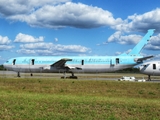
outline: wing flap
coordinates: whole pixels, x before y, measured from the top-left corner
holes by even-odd
[[[82,68],[78,67],[69,66],[65,66],[65,68],[72,70],[82,70]]]
[[[64,64],[68,61],[72,61],[72,59],[64,58],[59,60],[58,61],[51,65],[51,67],[62,68],[63,68],[71,70],[81,70],[83,69],[79,67],[69,66]]]

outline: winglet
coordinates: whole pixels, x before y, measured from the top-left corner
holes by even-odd
[[[141,51],[148,42],[150,38],[153,34],[155,29],[149,29],[145,36],[144,36],[140,41],[132,50],[128,55],[135,56],[139,55]]]

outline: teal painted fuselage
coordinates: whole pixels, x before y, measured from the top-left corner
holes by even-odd
[[[38,57],[38,56],[36,57],[21,57],[13,58],[7,61],[6,62],[4,65],[8,70],[11,70],[19,72],[63,72],[67,69],[64,68],[67,66],[69,66],[69,68],[81,68],[79,69],[70,69],[71,71],[76,72],[108,72],[122,69],[132,67],[140,63],[141,63],[141,61],[137,62],[135,60],[139,58],[143,58],[143,56],[139,56],[135,57],[131,56],[91,56],[84,57],[80,56],[44,56]],[[58,61],[62,60],[60,59],[71,59],[70,61],[66,61],[65,65],[61,66],[62,65],[56,66],[51,66],[54,64]]]
[[[154,57],[152,56],[144,57],[140,55],[140,53],[141,51],[148,42],[150,38],[154,32],[154,29],[150,29],[147,33],[131,51],[130,53],[126,54],[125,53],[118,56],[36,56],[38,57],[34,56],[28,57],[29,56],[12,58],[7,61],[3,64],[6,69],[18,72],[18,73],[23,72],[27,72],[31,73],[38,72],[71,72],[72,74],[75,72],[92,72],[90,73],[97,72],[95,73],[102,72],[108,72],[115,71],[123,69],[132,67],[141,63],[145,60],[149,58]]]

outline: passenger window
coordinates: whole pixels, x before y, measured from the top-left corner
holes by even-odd
[[[156,69],[156,64],[153,64],[153,69]]]

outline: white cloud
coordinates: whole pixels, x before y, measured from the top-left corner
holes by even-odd
[[[116,32],[108,38],[108,42],[117,42],[120,44],[135,44],[141,39],[140,35],[133,34],[127,35],[124,33],[137,32],[144,32],[146,33],[148,29],[152,29],[150,28],[156,29],[156,32],[160,32],[160,8],[155,9],[151,11],[147,12],[143,14],[136,14],[128,16],[123,22],[121,18],[114,18],[112,13],[106,10],[103,10],[102,8],[86,5],[82,3],[74,3],[70,1],[72,0],[24,0],[26,1],[18,0],[0,0],[0,16],[5,18],[9,20],[25,22],[31,26],[39,27],[54,28],[56,29],[65,27],[70,26],[68,27],[85,28],[92,28],[104,26],[108,26],[115,30],[116,30]],[[16,36],[16,38],[13,42],[43,42],[44,38],[41,36],[37,38],[33,37],[34,36],[26,35],[21,33]],[[156,35],[153,40],[152,38],[150,45],[149,44],[148,49],[159,50],[159,41],[160,35]],[[8,38],[4,38],[7,40],[0,41],[0,44],[8,44],[11,42]],[[62,45],[61,46],[62,50],[67,49],[66,45],[63,49]],[[69,48],[72,52],[72,50],[73,46]],[[54,40],[56,41],[59,39],[55,38]],[[44,49],[43,45],[41,49]],[[97,44],[100,45],[102,44]]]
[[[109,42],[105,42],[96,44],[98,46],[107,45],[108,43]]]
[[[84,53],[88,51],[89,49],[80,45],[63,45],[57,44],[59,45],[55,45],[55,49],[58,51],[63,52],[67,52],[80,53]]]
[[[0,51],[1,51],[9,50],[15,47],[12,45],[10,45],[11,41],[12,40],[8,40],[10,39],[6,36],[4,37],[0,35]]]
[[[120,44],[134,44],[138,43],[138,41],[144,36],[137,35],[134,33],[139,33],[141,32],[146,33],[148,29],[156,29],[155,32],[160,32],[160,13],[160,8],[157,8],[157,9],[147,12],[143,14],[135,14],[130,16],[121,23],[116,25],[111,26],[111,28],[115,29],[117,31],[109,37],[107,42],[116,42]],[[156,35],[158,36],[153,36],[150,41],[150,43],[144,48],[148,49],[155,50],[160,50],[159,46],[160,44],[160,34]],[[129,34],[131,35],[128,35]]]
[[[59,44],[47,43],[29,43],[31,44],[26,44],[20,45],[20,49],[16,51],[19,53],[31,54],[46,55],[52,55],[67,54],[81,53],[85,53],[90,52],[90,49],[80,45],[63,45]]]
[[[128,35],[123,36],[122,33],[123,32],[118,31],[113,34],[108,38],[108,42],[116,42],[120,44],[136,44],[141,40],[142,36],[134,34]]]
[[[81,3],[77,3],[67,2],[71,0],[46,0],[48,1],[41,0],[43,1],[38,0],[32,1],[34,0],[28,0],[21,2],[23,1],[17,0],[18,1],[11,0],[7,1],[3,0],[1,1],[0,2],[0,13],[8,19],[12,20],[17,21],[27,22],[29,25],[39,27],[54,28],[56,29],[65,27],[70,26],[70,27],[83,28],[92,28],[104,26],[109,26],[118,24],[122,22],[121,18],[114,19],[112,13],[106,10],[101,9],[101,8],[90,6]]]
[[[35,11],[37,11],[35,10],[45,5],[54,5],[67,2],[71,0],[0,0],[0,14],[3,16],[10,17],[18,15],[22,15],[29,14]]]
[[[17,53],[23,54],[27,54],[38,55],[61,55],[61,53],[56,52],[56,53],[49,50],[36,50],[30,49],[32,50],[28,49],[20,49],[16,51],[18,52]]]
[[[51,49],[55,46],[54,45],[53,43],[46,43],[40,42],[42,43],[32,43],[24,44],[20,45],[20,48],[23,49]]]
[[[103,26],[107,26],[114,25],[122,21],[120,20],[122,19],[114,19],[112,14],[108,11],[103,10],[100,8],[90,6],[79,3],[78,4],[69,2],[68,3],[59,5],[57,6],[52,6],[48,5],[44,6],[33,13],[26,17],[23,17],[22,21],[26,21],[29,25],[41,27],[54,28],[60,28],[68,26],[72,27],[81,28],[91,28]],[[20,17],[19,19],[21,19]]]
[[[160,46],[159,45],[155,45],[149,44],[148,45],[147,44],[145,48],[151,50],[160,50]]]
[[[124,53],[129,54],[127,53],[131,52],[132,49],[129,49],[129,50],[122,52],[119,51],[115,52],[115,55],[119,55]]]
[[[147,44],[145,48],[151,50],[160,50],[160,34],[155,35],[157,36],[152,36],[150,40],[149,44]]]
[[[160,34],[159,34],[155,36],[153,36],[151,37],[150,44],[155,45],[160,45]]]
[[[6,35],[5,37],[1,36],[0,37],[0,45],[4,44],[2,45],[7,44],[8,44],[12,41],[10,40],[9,39]]]
[[[114,54],[117,55],[119,55],[123,53],[118,51]]]
[[[154,56],[154,60],[155,59],[159,60],[160,58],[160,54],[158,54]]]
[[[30,35],[19,33],[16,37],[14,41],[15,42],[26,42],[24,43],[29,42],[43,42],[44,38],[45,37],[41,36],[38,38],[36,38]]]
[[[0,51],[3,51],[13,49],[15,47],[12,45],[0,45]]]
[[[24,0],[26,1],[18,0],[0,0],[0,15],[10,20],[17,21],[22,21],[27,23],[32,26],[40,27],[55,28],[55,29],[70,26],[68,27],[85,28],[92,28],[104,26],[108,26],[118,31],[128,32],[132,31],[141,31],[146,32],[149,28],[154,28],[158,31],[160,31],[160,8],[147,12],[143,14],[136,14],[128,16],[123,22],[121,18],[114,18],[111,12],[104,10],[101,8],[96,7],[87,5],[80,3],[76,3],[70,2],[73,0]]]
[[[141,31],[145,32],[149,29],[156,29],[156,31],[160,31],[160,16],[159,18],[160,14],[160,8],[157,8],[157,9],[147,12],[143,14],[138,15],[136,14],[129,16],[128,17],[123,23],[113,26],[111,27],[114,29],[119,31],[128,32],[133,31],[131,32],[136,31]]]

